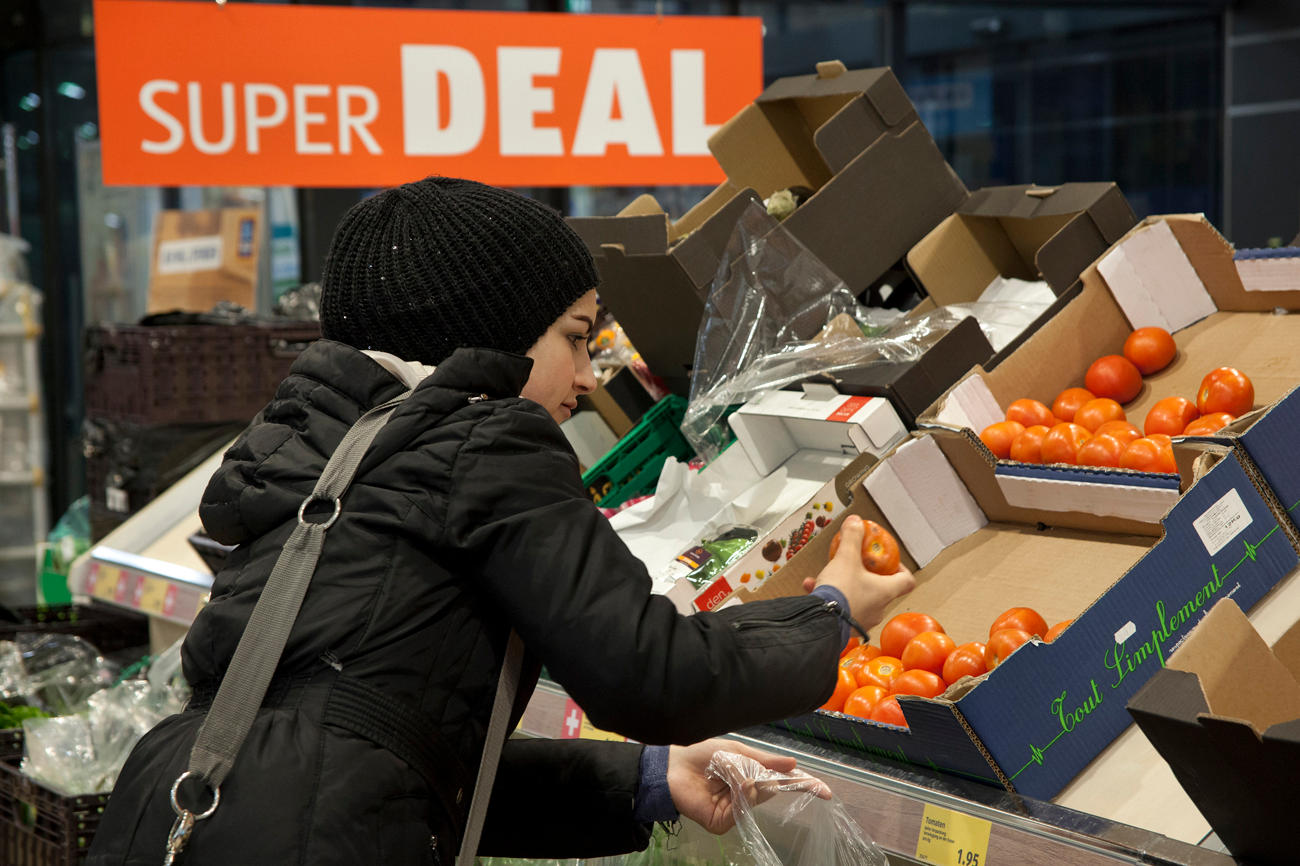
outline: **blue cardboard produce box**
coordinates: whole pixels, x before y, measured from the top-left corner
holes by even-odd
[[[804,577],[820,571],[839,520],[853,512],[882,523],[895,534],[918,581],[917,589],[886,612],[922,611],[936,617],[957,643],[986,640],[992,619],[1013,605],[1035,608],[1051,623],[1074,620],[1054,643],[1027,643],[989,674],[956,682],[938,699],[900,697],[908,730],[822,710],[782,723],[795,734],[975,778],[1041,799],[1052,798],[1132,722],[1124,705],[1157,670],[1218,599],[1229,597],[1248,610],[1300,563],[1293,541],[1294,529],[1280,504],[1239,447],[1208,454],[1201,465],[1213,464],[1194,481],[1152,533],[1146,523],[1076,511],[1041,512],[1009,504],[990,465],[959,431],[932,431],[908,441],[871,469],[836,522],[755,590],[756,598],[796,594]]]

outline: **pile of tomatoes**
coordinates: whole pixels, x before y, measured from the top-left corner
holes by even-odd
[[[1013,607],[996,618],[990,627],[987,642],[970,642],[958,645],[932,616],[917,612],[901,613],[890,619],[880,631],[879,645],[863,644],[859,638],[851,638],[840,657],[835,692],[821,708],[907,728],[897,695],[938,696],[964,676],[977,677],[996,667],[1021,645],[1036,637],[1051,643],[1070,623],[1071,619],[1049,627],[1043,617],[1028,607]]]
[[[1125,341],[1122,355],[1105,355],[1092,363],[1085,374],[1084,387],[1070,387],[1058,394],[1051,406],[1030,398],[1015,399],[1009,406],[1004,420],[987,426],[979,436],[996,457],[1028,463],[1062,463],[1169,473],[1177,472],[1170,437],[1177,435],[1209,435],[1253,408],[1254,388],[1249,378],[1234,367],[1220,367],[1205,375],[1194,401],[1178,395],[1160,399],[1147,414],[1141,431],[1129,421],[1121,404],[1132,401],[1142,389],[1142,377],[1163,370],[1177,355],[1174,340],[1168,332],[1155,326],[1134,330]]]

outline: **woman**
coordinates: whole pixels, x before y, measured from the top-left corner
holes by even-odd
[[[324,464],[350,426],[367,410],[414,387],[372,442],[343,501],[269,690],[211,817],[198,823],[177,863],[305,864],[451,863],[460,841],[508,633],[515,628],[529,651],[513,717],[520,715],[543,662],[597,725],[648,744],[697,744],[667,748],[608,742],[512,740],[504,748],[479,851],[486,855],[589,857],[644,848],[652,822],[686,815],[717,831],[729,825],[729,802],[711,786],[704,767],[719,744],[699,741],[726,731],[807,711],[829,697],[848,613],[870,626],[890,600],[912,588],[912,575],[872,576],[857,559],[862,524],[846,523],[843,551],[821,574],[813,594],[685,617],[649,590],[649,577],[585,496],[574,455],[558,426],[595,385],[585,346],[596,315],[596,273],[588,251],[557,214],[529,198],[465,180],[430,178],[383,192],[353,207],[337,229],[323,275],[322,339],[303,352],[271,402],[231,448],[205,492],[199,513],[211,537],[237,547],[184,642],[184,673],[196,692],[186,712],[165,720],[138,744],[113,792],[88,864],[158,864],[175,816],[167,800],[259,594]],[[768,766],[789,770],[793,761],[762,755]]]

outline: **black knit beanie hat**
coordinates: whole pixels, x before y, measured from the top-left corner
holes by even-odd
[[[596,285],[598,279],[593,260],[582,241],[553,209],[523,195],[463,179],[431,177],[381,192],[350,208],[335,231],[322,276],[321,324],[323,337],[364,349],[387,351],[405,360],[437,365],[459,347],[494,348],[524,354],[572,303]]]

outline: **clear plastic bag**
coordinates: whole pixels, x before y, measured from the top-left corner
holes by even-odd
[[[34,632],[17,634],[13,641],[0,641],[0,699],[19,697],[29,704],[40,706],[55,714],[64,714],[76,711],[95,693],[109,685],[113,679],[113,671],[91,644],[79,637],[67,634]]]
[[[731,752],[718,751],[710,762],[710,772],[725,782],[731,790],[737,832],[753,866],[887,866],[887,858],[849,814],[837,798],[821,799],[816,792],[820,786],[813,777],[797,769],[785,774],[769,770],[752,758]]]
[[[862,307],[845,284],[756,202],[743,213],[713,281],[698,334],[690,397],[681,432],[706,461],[716,457],[729,440],[723,419],[727,409],[769,390],[778,389],[820,373],[832,373],[877,363],[916,361],[963,317],[943,310],[914,317],[902,317],[898,311]]]

